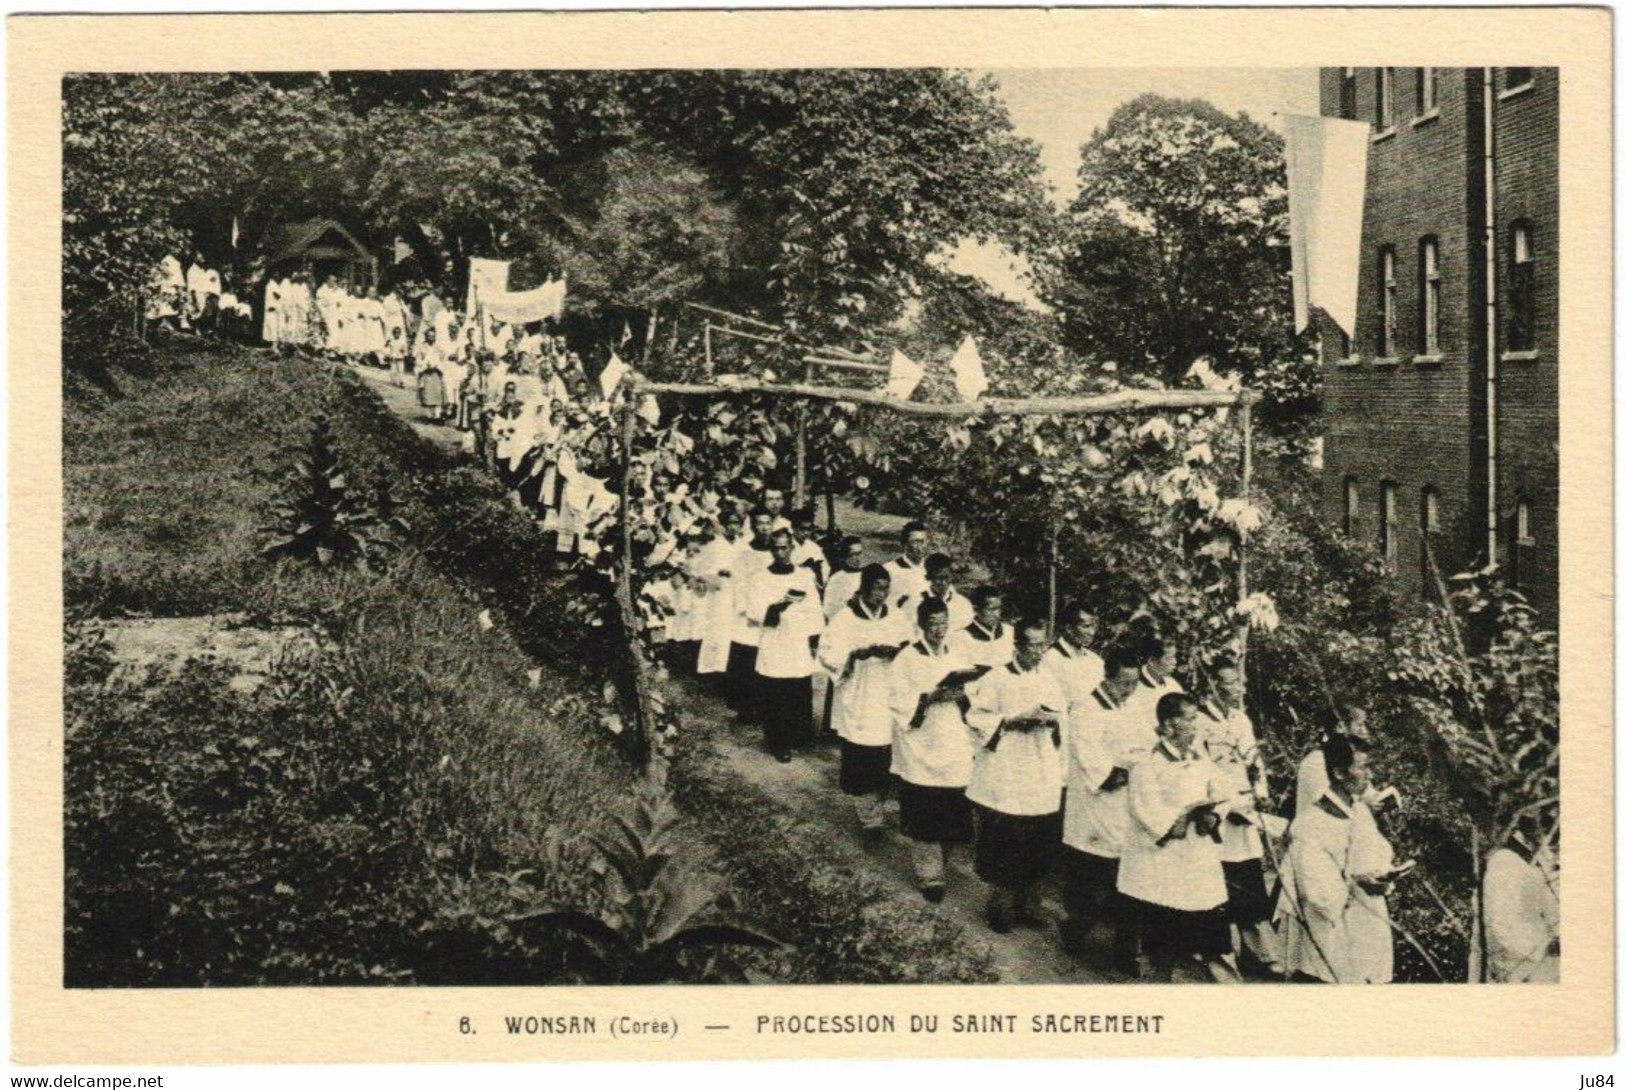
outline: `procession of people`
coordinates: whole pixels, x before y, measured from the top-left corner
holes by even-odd
[[[782,764],[819,745],[839,746],[839,784],[862,840],[873,848],[891,836],[893,814],[921,896],[942,902],[958,854],[986,888],[985,921],[994,932],[1055,927],[1065,950],[1139,979],[1387,983],[1394,978],[1394,939],[1386,899],[1414,865],[1396,858],[1382,815],[1399,800],[1396,788],[1374,789],[1364,709],[1342,706],[1325,725],[1321,745],[1298,757],[1295,783],[1271,786],[1234,648],[1184,648],[1147,625],[1103,647],[1088,602],[1066,602],[1054,618],[1006,616],[1004,589],[991,581],[961,591],[964,560],[931,549],[932,527],[917,519],[901,527],[899,555],[884,563],[866,561],[864,540],[830,531],[821,542],[811,507],[788,508],[785,490],[771,479],[752,490],[676,490],[684,516],[670,555],[644,558],[656,574],[641,588],[667,667],[713,685],[741,724],[760,730],[766,751]],[[267,282],[259,337],[278,351],[297,351],[384,369],[397,386],[413,381],[425,416],[460,429],[464,448],[498,474],[516,504],[533,513],[563,558],[595,556],[602,520],[618,519],[622,498],[608,481],[618,359],[590,382],[580,358],[545,320],[516,325],[453,310],[431,292],[354,291],[298,273]],[[1557,905],[1551,849],[1531,829],[1490,857],[1481,938],[1492,980],[1557,979]],[[244,330],[243,305],[199,258],[186,273],[172,257],[155,271],[147,316],[196,328]],[[672,482],[645,475],[632,496],[669,496]],[[1050,921],[1039,896],[1055,881],[1065,915]],[[655,421],[660,409],[649,399],[635,411]],[[1098,929],[1108,932],[1104,954],[1091,943]]]

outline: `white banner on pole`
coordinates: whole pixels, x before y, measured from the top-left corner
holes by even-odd
[[[1367,155],[1371,131],[1368,123],[1329,118],[1289,115],[1284,118],[1292,259],[1295,328],[1301,333],[1309,324],[1311,306],[1318,306],[1352,338],[1355,329]]]
[[[925,374],[924,369],[900,350],[894,349],[891,357],[886,390],[887,396],[901,400],[908,400]]]
[[[507,286],[511,262],[493,259],[470,258],[469,289],[465,313],[474,314],[481,306],[489,319],[510,324],[523,324],[562,316],[567,290],[566,280],[562,277],[525,291],[510,291]]]
[[[989,386],[980,354],[972,336],[966,334],[950,363],[957,391],[965,402],[975,402]]]

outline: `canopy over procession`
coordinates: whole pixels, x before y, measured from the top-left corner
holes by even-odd
[[[1296,785],[1271,785],[1245,702],[1239,662],[1230,648],[1209,657],[1199,697],[1178,676],[1183,651],[1154,632],[1102,647],[1088,602],[1067,602],[1055,618],[1008,616],[999,585],[955,586],[972,559],[934,551],[929,521],[908,522],[896,558],[871,563],[860,537],[821,535],[813,508],[790,509],[784,487],[769,481],[753,495],[702,492],[682,497],[684,531],[656,577],[637,587],[663,666],[721,694],[738,723],[760,730],[765,750],[784,764],[833,741],[855,828],[870,846],[899,835],[922,897],[942,901],[956,855],[965,854],[987,891],[984,919],[994,933],[1049,925],[1040,894],[1052,881],[1060,892],[1059,946],[1132,979],[1384,983],[1393,979],[1394,941],[1385,900],[1411,867],[1396,859],[1383,828],[1400,792],[1372,788],[1362,709],[1348,708],[1326,729],[1323,746],[1303,755]],[[520,293],[507,290],[505,262],[477,262],[462,310],[429,291],[413,296],[331,272],[319,284],[303,266],[266,281],[259,326],[199,258],[186,273],[170,258],[155,270],[147,317],[385,370],[394,385],[414,384],[425,417],[458,428],[464,450],[487,464],[550,536],[560,561],[591,560],[622,505],[609,438],[622,411],[652,425],[661,419],[655,392],[727,394],[722,388],[642,383],[614,352],[596,382],[555,326],[566,304],[563,278]],[[1495,979],[1556,979],[1555,883],[1545,882],[1549,856],[1501,851],[1489,871],[1489,974]],[[882,402],[906,401],[918,366],[904,356],[900,386],[895,357]],[[973,404],[986,385],[974,376],[962,394]]]

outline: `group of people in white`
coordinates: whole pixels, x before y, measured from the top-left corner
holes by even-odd
[[[944,899],[954,846],[973,843],[974,872],[987,885],[986,922],[995,932],[1046,924],[1037,893],[1048,875],[1060,878],[1063,946],[1087,958],[1099,929],[1111,936],[1100,956],[1134,977],[1254,978],[1378,984],[1393,979],[1394,944],[1386,898],[1413,866],[1395,859],[1380,816],[1398,792],[1373,789],[1364,712],[1344,707],[1322,741],[1299,761],[1289,819],[1267,776],[1234,657],[1208,658],[1199,699],[1178,681],[1179,648],[1151,632],[1097,654],[1095,618],[1078,602],[1059,610],[1054,634],[1043,619],[1008,620],[998,587],[956,588],[954,559],[930,549],[929,527],[912,521],[901,530],[902,553],[884,564],[867,562],[862,539],[839,536],[821,547],[813,509],[787,510],[785,490],[769,485],[751,498],[698,503],[673,554],[644,559],[663,572],[643,588],[672,665],[717,681],[736,716],[762,730],[768,751],[783,763],[830,732],[840,740],[839,784],[868,843],[884,840],[892,799],[920,892],[932,903]],[[589,447],[613,422],[609,390],[587,380],[580,358],[540,322],[523,328],[455,312],[430,291],[408,302],[299,273],[267,282],[261,334],[267,344],[387,367],[397,384],[413,373],[425,412],[464,430],[464,449],[481,456],[568,554],[597,552],[595,526],[620,508]],[[1556,981],[1559,963],[1555,838],[1528,821],[1487,859],[1474,971],[1497,981]],[[198,258],[184,275],[172,257],[156,271],[147,317],[203,327],[228,312],[239,325],[247,309]],[[643,481],[652,496],[671,482]]]
[[[209,263],[202,253],[196,253],[184,270],[179,258],[167,254],[152,271],[145,295],[143,316],[148,323],[236,340],[241,339],[252,326],[253,308],[248,298],[233,292],[226,275]]]
[[[1053,638],[1044,619],[1007,620],[999,588],[986,584],[965,595],[954,584],[955,561],[929,549],[930,529],[913,521],[902,530],[902,554],[885,563],[867,563],[860,539],[839,538],[833,566],[817,543],[812,511],[785,512],[784,492],[768,487],[748,512],[726,504],[658,587],[673,662],[718,679],[735,714],[762,729],[767,749],[781,762],[817,740],[820,703],[840,746],[839,785],[867,842],[885,839],[891,795],[920,892],[932,903],[944,899],[954,846],[972,843],[974,871],[987,886],[986,921],[995,932],[1047,924],[1037,893],[1048,875],[1060,878],[1063,945],[1081,957],[1101,957],[1133,976],[1154,979],[1263,979],[1383,984],[1393,977],[1394,940],[1385,899],[1413,865],[1396,859],[1379,815],[1399,794],[1372,787],[1365,715],[1349,708],[1298,766],[1289,818],[1266,773],[1235,658],[1223,654],[1207,663],[1200,699],[1176,680],[1180,649],[1151,632],[1097,654],[1095,620],[1081,603],[1060,609]],[[1557,968],[1555,873],[1549,846],[1514,841],[1493,858],[1484,895],[1492,978],[1555,979]]]

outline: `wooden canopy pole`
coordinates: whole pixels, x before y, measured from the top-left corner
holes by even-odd
[[[1248,392],[1204,391],[1124,390],[1082,397],[1017,399],[1013,398],[986,398],[970,403],[933,403],[899,400],[878,391],[817,385],[765,383],[744,377],[732,384],[655,382],[639,383],[639,392],[680,396],[718,397],[757,395],[803,398],[878,406],[909,415],[940,417],[971,417],[987,415],[1099,415],[1148,409],[1215,408],[1236,406],[1252,395]]]
[[[630,666],[632,721],[630,725],[635,763],[646,770],[650,765],[649,726],[647,722],[643,649],[638,631],[632,550],[631,495],[633,452],[637,423],[635,389],[628,383],[621,413],[620,445],[623,462],[620,517],[622,554],[616,592]]]
[[[1244,502],[1250,500],[1253,447],[1251,410],[1253,395],[1251,390],[1243,391],[1239,407],[1242,436],[1242,456],[1241,477],[1239,489],[1240,497]],[[1247,531],[1241,530],[1238,534],[1237,605],[1248,596]],[[1237,667],[1244,692],[1247,678],[1246,667],[1246,655],[1249,627],[1243,626],[1237,653]]]

